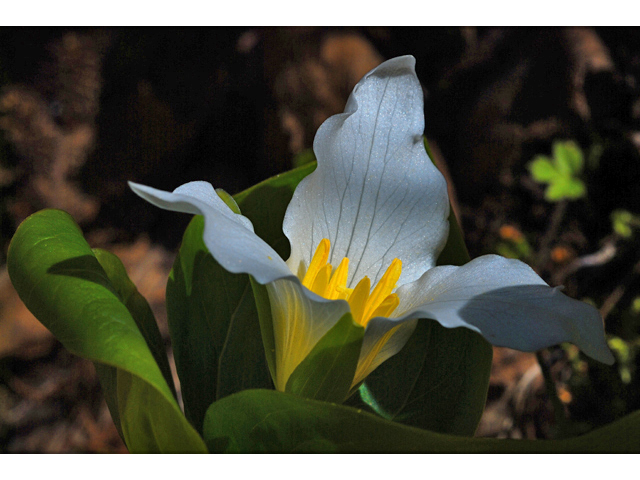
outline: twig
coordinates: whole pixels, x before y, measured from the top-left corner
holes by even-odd
[[[544,380],[546,390],[553,407],[556,430],[555,438],[562,438],[568,426],[568,420],[566,416],[565,408],[558,395],[555,382],[552,376],[550,368],[541,351],[537,351],[536,355]]]
[[[616,287],[610,295],[604,301],[600,310],[600,314],[605,321],[608,316],[622,298],[628,286],[634,279],[636,275],[640,274],[640,261],[638,261],[631,270]]]
[[[591,267],[604,265],[613,259],[617,253],[617,249],[614,238],[606,240],[602,248],[595,253],[579,257],[574,260],[569,264],[554,275],[553,282],[556,285],[561,285],[567,277],[584,267]]]
[[[552,242],[557,235],[566,211],[568,203],[565,199],[561,202],[557,203],[553,210],[549,227],[543,236],[540,242],[539,251],[536,261],[536,268],[541,269],[548,259],[551,251],[550,247]]]

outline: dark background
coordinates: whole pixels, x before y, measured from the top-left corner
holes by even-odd
[[[0,29],[0,265],[4,264],[8,242],[20,221],[41,208],[61,208],[72,214],[94,246],[106,247],[120,255],[141,292],[150,300],[165,335],[164,284],[188,217],[156,209],[133,195],[126,186],[127,179],[169,190],[192,180],[206,180],[232,194],[293,166],[311,145],[316,129],[328,116],[341,112],[353,85],[386,57],[413,54],[425,93],[426,136],[435,160],[449,181],[452,201],[463,227],[472,256],[504,250],[505,246],[524,237],[535,253],[524,257],[551,285],[564,284],[569,295],[594,302],[606,319],[607,331],[622,340],[629,358],[626,367],[602,368],[561,347],[543,352],[572,430],[580,433],[640,407],[636,353],[640,336],[640,312],[633,306],[639,294],[640,257],[636,235],[623,240],[612,231],[610,216],[617,208],[640,214],[640,30],[631,28],[378,28]],[[3,265],[0,274],[0,451],[122,451],[90,364],[70,356],[29,314],[14,293]],[[496,348],[488,408],[479,435],[542,438],[555,436],[558,430],[535,356]],[[544,200],[543,188],[530,178],[526,165],[538,154],[550,155],[553,140],[574,140],[591,160],[583,175],[588,197],[555,205]],[[609,245],[614,252],[585,267],[584,259]]]

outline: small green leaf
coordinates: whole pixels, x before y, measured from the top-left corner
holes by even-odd
[[[554,180],[559,174],[549,158],[545,156],[538,156],[527,166],[534,180],[540,183],[548,183]]]
[[[638,452],[640,448],[640,410],[605,427],[593,431],[583,436],[560,440],[512,440],[471,438],[442,434],[398,424],[350,407],[312,400],[274,391],[258,390],[248,390],[226,398],[211,405],[205,417],[204,438],[210,450],[216,452],[254,453],[265,452],[295,453],[308,452],[336,452],[387,453],[391,452],[472,453],[518,453],[532,452],[539,453]]]
[[[549,184],[545,192],[545,199],[551,202],[556,202],[567,199],[574,200],[586,196],[586,185],[577,177],[582,172],[584,165],[584,157],[580,148],[575,142],[567,141],[565,142],[553,142],[553,159],[543,156],[537,156],[528,166],[531,175],[537,182]]]
[[[586,188],[583,182],[580,179],[574,178],[569,180],[565,187],[565,198],[572,200],[578,199],[583,197],[586,193]]]
[[[304,397],[330,402],[341,403],[347,398],[356,370],[365,329],[354,322],[351,314],[347,313],[328,331],[314,347],[309,354],[298,366],[291,375],[284,391]]]
[[[569,177],[579,175],[582,171],[584,163],[583,153],[579,146],[574,141],[555,141],[552,147],[554,158],[557,170],[562,176]]]
[[[108,276],[82,235],[79,228],[67,213],[56,210],[43,210],[27,218],[16,231],[9,248],[8,261],[9,275],[20,297],[29,309],[58,339],[72,353],[92,360],[96,365],[112,415],[127,447],[134,452],[205,452],[206,448],[202,440],[183,415],[144,337],[121,296],[131,291],[117,265],[106,255],[101,255],[118,287],[114,288]],[[144,308],[129,299],[128,305],[137,316]],[[147,320],[138,317],[138,322],[148,327]]]
[[[586,192],[586,189],[582,181],[578,179],[562,178],[556,181],[555,181],[549,185],[545,192],[545,199],[551,202],[555,202],[567,199],[571,200],[580,198],[584,196]]]
[[[640,217],[637,216],[626,210],[619,209],[613,211],[610,217],[614,231],[623,238],[630,238],[633,234],[633,229],[640,227]]]

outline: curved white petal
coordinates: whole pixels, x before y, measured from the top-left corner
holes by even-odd
[[[437,267],[430,270],[414,283],[402,286],[397,291],[401,301],[397,309],[399,320],[414,318],[431,318],[448,328],[465,327],[480,333],[492,344],[527,351],[533,351],[563,342],[575,343],[586,355],[606,364],[612,364],[614,360],[605,340],[602,320],[597,310],[585,303],[567,297],[556,288],[551,288],[526,264],[494,255],[484,255],[460,267],[448,266]]]
[[[382,317],[376,317],[370,321],[366,328],[358,364],[352,385],[353,387],[362,381],[374,370],[382,363],[400,351],[406,344],[414,330],[417,324],[417,319],[407,319],[399,321],[389,319]]]
[[[259,283],[264,284],[285,277],[295,278],[282,258],[265,242],[255,234],[250,220],[243,216],[234,213],[220,198],[208,182],[197,181],[182,185],[172,192],[167,192],[131,182],[129,184],[133,191],[144,199],[163,209],[193,214],[203,215],[205,225],[203,239],[210,252],[222,267],[233,273],[247,273],[253,276]]]
[[[427,156],[423,143],[424,118],[422,89],[415,73],[415,59],[409,55],[389,60],[367,74],[356,86],[348,102],[344,113],[330,117],[318,130],[314,143],[314,149],[318,162],[318,168],[298,185],[285,216],[283,229],[291,244],[291,256],[287,262],[293,272],[297,272],[301,262],[307,267],[318,244],[325,237],[331,241],[330,263],[337,265],[345,255],[350,259],[348,286],[352,286],[366,275],[375,283],[395,257],[403,261],[403,270],[398,285],[414,281],[433,266],[447,238],[449,205],[445,180]]]
[[[301,285],[299,281],[284,279],[270,283],[266,286],[270,301],[272,315],[275,345],[276,367],[276,377],[274,381],[277,389],[283,392],[290,376],[295,369],[310,352],[316,344],[338,321],[349,309],[348,302],[341,300],[328,300],[314,294]]]

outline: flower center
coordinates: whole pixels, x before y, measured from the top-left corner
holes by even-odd
[[[334,272],[332,265],[328,263],[330,244],[329,239],[323,239],[318,246],[302,281],[303,285],[318,295],[328,299],[343,299],[348,302],[355,322],[365,327],[370,319],[379,316],[387,317],[395,310],[399,303],[398,294],[392,293],[401,274],[402,262],[396,257],[391,263],[382,277],[372,291],[370,279],[366,276],[359,281],[355,288],[346,288],[349,259],[344,257]]]

